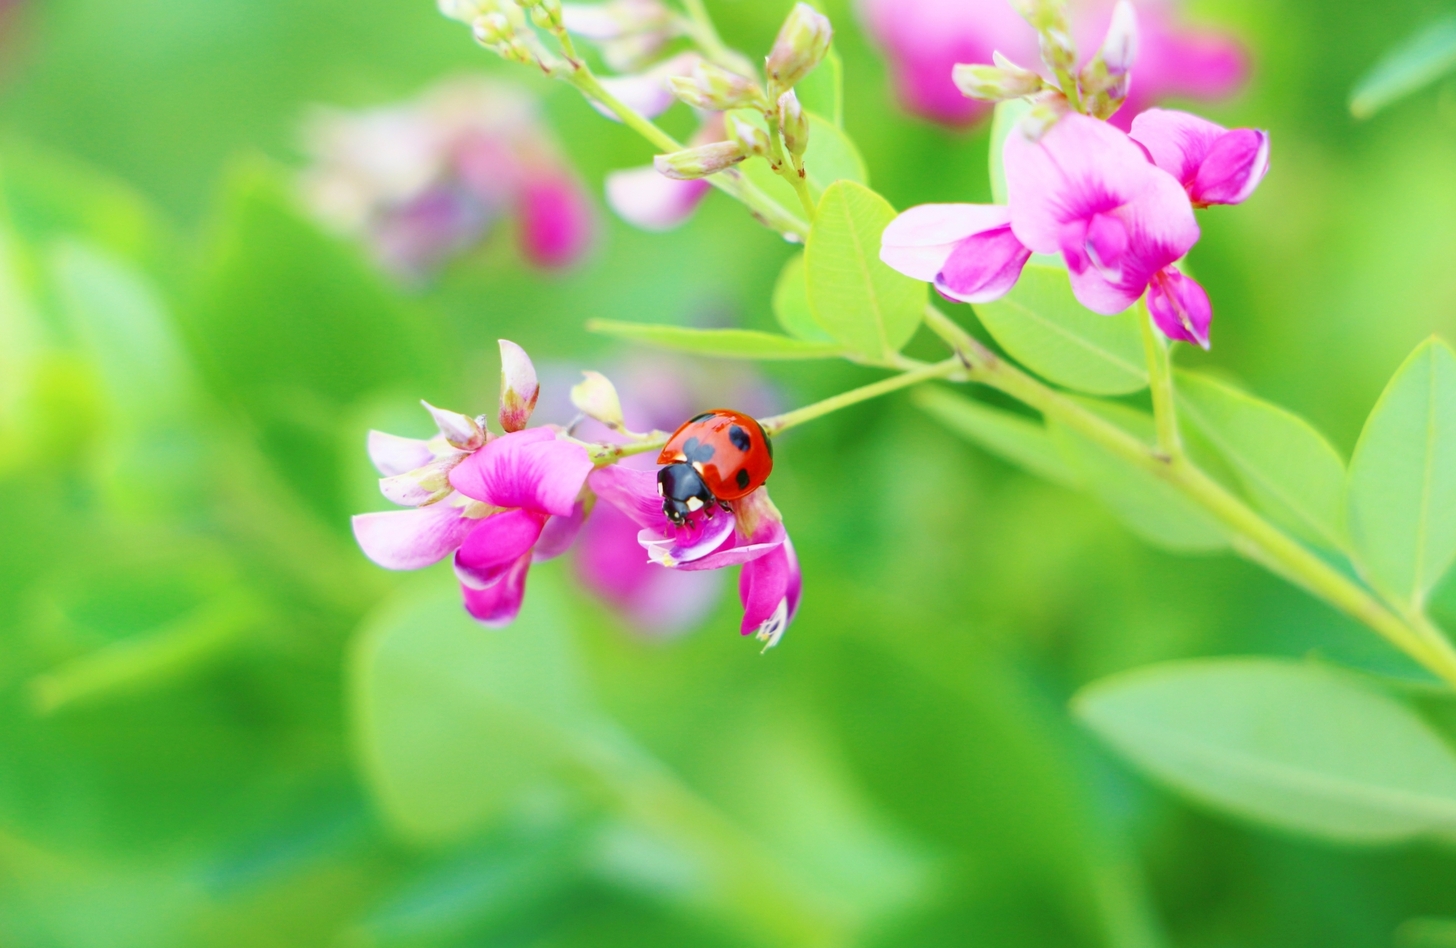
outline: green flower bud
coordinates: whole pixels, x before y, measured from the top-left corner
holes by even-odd
[[[605,376],[593,371],[583,371],[584,380],[573,387],[570,391],[571,403],[585,415],[596,420],[617,431],[626,431],[619,397],[612,383]]]
[[[770,139],[764,130],[736,115],[729,115],[726,126],[730,139],[738,144],[746,155],[768,158],[770,154]]]
[[[1135,12],[1129,0],[1121,0],[1114,9],[1113,17],[1104,41],[1096,56],[1084,66],[1078,76],[1078,85],[1085,110],[1096,117],[1106,119],[1116,112],[1126,98],[1130,82],[1130,71],[1137,54],[1137,28]]]
[[[668,82],[675,95],[690,106],[704,110],[719,111],[747,107],[761,107],[767,102],[763,91],[754,81],[703,60],[697,64],[689,76],[678,76],[669,78]]]
[[[803,2],[795,6],[781,28],[766,62],[766,70],[772,90],[779,91],[791,88],[817,66],[827,53],[833,36],[832,25],[827,18]]]
[[[739,143],[734,141],[720,141],[664,155],[654,157],[654,167],[664,176],[678,180],[691,180],[701,178],[723,170],[742,161],[748,156]]]
[[[778,98],[778,119],[785,146],[789,153],[795,157],[802,157],[808,146],[810,125],[795,93],[791,88]]]
[[[992,55],[995,65],[967,64],[955,64],[952,73],[952,79],[962,94],[969,98],[992,102],[996,102],[1034,94],[1042,90],[1044,84],[1041,76],[1035,72],[1018,66],[997,52]]]

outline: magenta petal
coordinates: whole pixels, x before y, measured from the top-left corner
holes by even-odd
[[[434,460],[434,455],[426,440],[401,437],[378,431],[370,430],[367,439],[367,450],[371,461],[379,472],[386,477],[403,474],[423,466]]]
[[[702,558],[682,564],[679,568],[687,570],[710,570],[748,563],[773,551],[786,541],[787,535],[781,522],[775,522],[756,532],[757,536],[749,543],[738,536],[733,537],[731,543],[726,542],[718,548]]]
[[[547,520],[534,549],[533,562],[541,562],[554,558],[566,552],[576,539],[585,521],[585,507],[584,502],[578,501],[570,517],[552,516]]]
[[[607,175],[605,186],[607,202],[617,214],[630,224],[649,231],[670,230],[686,221],[711,189],[709,182],[703,179],[683,181],[666,178],[650,166],[613,172]]]
[[[669,568],[694,568],[691,564],[711,554],[729,541],[734,529],[734,517],[720,510],[712,519],[703,518],[701,512],[692,516],[684,527],[672,527],[666,532],[649,528],[639,532],[639,542],[653,562]]]
[[[1253,129],[1235,129],[1221,136],[1214,144],[1199,167],[1189,193],[1194,201],[1201,204],[1237,204],[1247,199],[1261,182],[1269,168],[1269,138],[1266,132]]]
[[[1031,253],[1015,236],[1008,225],[967,238],[958,244],[935,279],[936,289],[945,297],[967,303],[988,302],[1002,297],[1015,286]]]
[[[497,582],[516,560],[530,553],[542,532],[546,516],[532,511],[517,509],[495,514],[478,521],[478,525],[465,539],[455,555],[454,565],[457,576],[463,584],[476,588],[485,588]]]
[[[1128,229],[1120,218],[1112,214],[1097,214],[1089,222],[1086,233],[1084,249],[1090,261],[1107,279],[1114,281],[1120,278],[1123,260],[1128,248],[1129,240]]]
[[[1028,255],[1009,232],[1009,209],[1001,205],[933,204],[915,207],[899,215],[886,227],[881,239],[880,259],[892,268],[915,279],[935,283],[945,296],[964,302],[979,302],[996,298],[1013,286]],[[949,267],[951,290],[941,282]]]
[[[520,196],[520,244],[523,255],[536,267],[553,268],[567,266],[580,258],[590,245],[593,233],[593,218],[591,206],[578,183],[565,173],[539,175],[529,179],[523,184]]]
[[[1154,324],[1168,339],[1196,344],[1205,349],[1209,349],[1209,329],[1212,317],[1211,303],[1204,289],[1194,280],[1182,274],[1175,267],[1169,267],[1154,278],[1150,286],[1147,303]]]
[[[656,469],[644,470],[628,468],[617,463],[593,471],[588,478],[589,487],[602,500],[611,504],[630,518],[639,526],[664,534],[672,528],[662,510],[662,499],[657,492]]]
[[[1187,188],[1192,184],[1201,164],[1217,140],[1227,132],[1224,128],[1203,118],[1186,112],[1153,108],[1141,113],[1132,122],[1129,136],[1144,147],[1156,165],[1171,175]]]
[[[526,578],[531,562],[530,555],[524,555],[514,562],[499,581],[484,589],[475,589],[463,584],[461,588],[465,606],[470,615],[483,624],[492,627],[502,627],[510,624],[519,613],[524,596]]]
[[[744,616],[741,626],[741,635],[755,634],[767,642],[766,648],[775,645],[797,612],[802,588],[800,568],[791,542],[787,540],[770,553],[745,565],[739,579],[740,598],[744,606]]]
[[[480,521],[463,516],[461,508],[442,504],[417,509],[363,514],[351,518],[356,539],[366,556],[377,564],[388,569],[407,570],[423,568],[441,560],[459,546]]]
[[[532,428],[495,438],[453,469],[450,474],[450,485],[467,496],[497,507],[520,508],[563,516],[570,516],[587,475],[593,470],[593,464],[584,447],[558,438],[551,429]]]

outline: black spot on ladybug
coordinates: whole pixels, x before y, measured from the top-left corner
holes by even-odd
[[[737,425],[732,425],[729,429],[728,435],[731,442],[737,449],[744,452],[748,451],[751,445],[751,439],[747,432],[741,427]]]
[[[741,469],[737,472],[736,481],[739,489],[746,489],[750,482],[750,475],[746,469]]]
[[[682,447],[682,452],[687,462],[706,462],[712,459],[714,455],[714,449],[711,445],[700,442],[697,437],[690,437]]]

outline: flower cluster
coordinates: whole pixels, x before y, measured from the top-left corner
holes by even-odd
[[[487,417],[474,418],[428,406],[441,434],[423,441],[371,431],[368,452],[382,475],[381,489],[387,499],[409,509],[357,515],[352,521],[356,538],[368,558],[389,569],[419,569],[451,556],[468,612],[482,623],[496,627],[510,623],[519,612],[531,563],[561,555],[581,538],[585,544],[606,544],[583,550],[584,574],[603,572],[640,583],[639,570],[599,562],[601,555],[620,555],[621,523],[630,523],[640,563],[653,569],[693,573],[741,565],[740,594],[745,611],[741,632],[755,635],[769,647],[775,646],[797,610],[801,586],[798,563],[780,515],[763,486],[729,505],[733,515],[712,517],[709,509],[676,526],[664,514],[654,471],[608,462],[625,454],[608,443],[588,445],[557,426],[527,427],[540,391],[534,366],[518,345],[501,340],[502,376],[498,423],[502,434],[489,430]],[[601,375],[589,373],[571,394],[579,412],[632,440],[650,439],[627,431],[614,387]]]
[[[1003,155],[1007,198],[1006,205],[938,204],[917,206],[895,218],[882,235],[881,259],[902,273],[932,283],[945,298],[961,302],[987,302],[1010,292],[1032,253],[1062,256],[1076,297],[1087,308],[1106,315],[1122,312],[1145,295],[1154,324],[1168,338],[1208,347],[1212,308],[1204,289],[1175,266],[1200,238],[1193,208],[1238,203],[1250,196],[1268,170],[1268,134],[1254,129],[1229,130],[1187,113],[1153,109],[1136,116],[1128,133],[1103,120],[1121,104],[1137,44],[1131,5],[1123,0],[1101,50],[1076,77],[1064,68],[1076,57],[1067,50],[1043,55],[1048,69],[1061,73],[1061,86],[1032,72],[1032,88],[1017,84],[1016,66],[1008,61],[976,77],[986,98],[1009,98],[1032,92],[1037,106],[1006,138]],[[1043,28],[1044,47],[1056,44],[1055,30]],[[1075,111],[1074,102],[1096,114]]]
[[[945,125],[960,126],[976,122],[988,115],[987,103],[963,97],[951,77],[954,65],[994,65],[997,53],[1023,63],[1036,57],[1039,37],[1005,0],[859,0],[858,11],[870,35],[886,54],[897,98],[908,111]],[[1130,91],[1124,110],[1111,120],[1126,130],[1133,115],[1170,96],[1218,99],[1237,91],[1247,75],[1247,57],[1239,42],[1215,32],[1190,29],[1179,23],[1178,0],[1138,0],[1141,41],[1138,84]],[[1110,27],[1114,6],[1111,0],[1070,0],[1067,33],[1081,48],[1090,48]]]
[[[513,85],[464,77],[442,83],[411,102],[356,112],[331,110],[318,113],[306,128],[305,145],[313,163],[301,179],[305,198],[320,219],[337,230],[363,241],[382,266],[401,277],[418,279],[453,257],[479,244],[497,220],[510,214],[517,220],[520,252],[533,266],[549,268],[567,265],[578,259],[590,245],[593,230],[592,211],[582,187],[539,120],[534,98]]]

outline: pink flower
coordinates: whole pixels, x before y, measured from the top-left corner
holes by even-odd
[[[452,554],[467,610],[482,623],[496,627],[510,623],[519,612],[530,563],[558,555],[569,547],[583,521],[582,489],[593,464],[583,446],[561,438],[551,427],[528,428],[500,436],[487,435],[482,421],[432,408],[443,432],[440,437],[426,441],[370,432],[370,455],[382,475],[381,488],[389,499],[415,509],[364,514],[353,517],[354,535],[368,558],[387,569],[410,570],[431,565]]]
[[[1036,34],[1005,0],[858,0],[858,10],[869,34],[885,53],[896,96],[908,111],[945,125],[965,126],[989,115],[989,104],[963,98],[951,79],[951,68],[960,63],[991,64],[995,50],[1017,62],[1034,62],[1038,56]],[[1247,57],[1240,43],[1222,34],[1186,29],[1178,24],[1176,0],[1140,0],[1137,5],[1141,48],[1128,100],[1113,121],[1124,128],[1141,109],[1171,95],[1214,100],[1235,93],[1247,76]],[[1072,30],[1085,55],[1091,54],[1106,31],[1112,15],[1114,0],[1073,0],[1068,4]]]
[[[1172,267],[1196,242],[1200,233],[1188,197],[1176,178],[1149,161],[1143,149],[1120,130],[1088,116],[1068,112],[1036,138],[1025,124],[1008,136],[1003,154],[1009,205],[925,205],[908,210],[885,228],[880,258],[900,272],[932,283],[949,299],[973,302],[991,301],[1011,290],[1031,252],[1063,256],[1075,296],[1088,309],[1108,315],[1124,311],[1147,292],[1156,324],[1169,337],[1207,346],[1211,310],[1202,288]]]
[[[1181,182],[1195,206],[1241,203],[1251,195],[1269,169],[1269,135],[1262,130],[1244,129],[1229,130],[1189,113],[1151,108],[1133,120],[1129,136],[1144,148],[1156,165]]]
[[[306,148],[313,162],[302,178],[303,194],[318,218],[337,231],[361,240],[381,265],[402,278],[418,279],[480,243],[496,221],[510,214],[517,218],[521,253],[535,267],[560,267],[578,260],[589,247],[594,232],[592,207],[578,180],[559,153],[539,117],[533,97],[511,85],[472,79],[446,81],[412,102],[357,112],[329,111],[316,115],[307,127]]]
[[[802,585],[798,563],[776,507],[763,487],[732,503],[733,515],[710,516],[709,509],[697,512],[681,527],[673,525],[664,514],[657,488],[655,471],[630,469],[615,465],[593,471],[588,483],[601,502],[615,507],[639,527],[638,542],[653,563],[672,570],[703,571],[738,565],[744,567],[740,577],[740,597],[746,609],[740,632],[757,636],[767,648],[775,646],[797,611]]]

